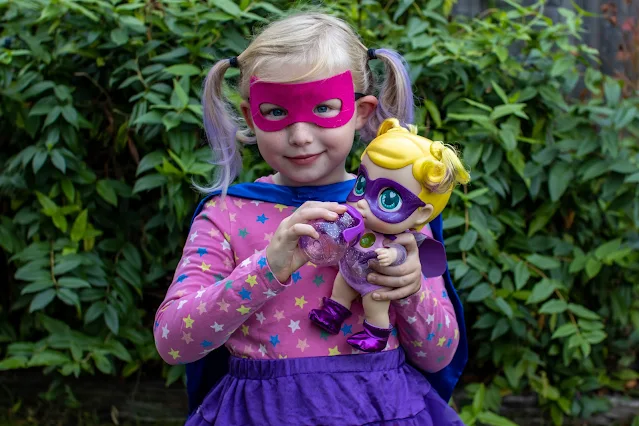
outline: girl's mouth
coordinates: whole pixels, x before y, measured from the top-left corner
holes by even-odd
[[[320,153],[316,154],[304,155],[293,157],[285,157],[293,163],[299,165],[307,165],[312,163],[323,153]]]

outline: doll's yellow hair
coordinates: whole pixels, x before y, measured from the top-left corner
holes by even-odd
[[[432,141],[416,134],[417,130],[414,126],[410,126],[410,130],[402,127],[397,119],[389,118],[382,123],[374,140],[367,146],[362,155],[368,155],[372,162],[381,167],[392,170],[400,169],[411,164],[413,177],[422,185],[422,191],[417,196],[427,204],[431,204],[434,210],[427,223],[439,215],[446,205],[456,184],[465,184],[469,182],[470,178],[469,172],[463,166],[454,148],[437,141]]]

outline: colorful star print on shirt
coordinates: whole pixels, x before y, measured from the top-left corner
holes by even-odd
[[[170,364],[190,363],[224,344],[235,356],[262,359],[274,359],[341,355],[359,353],[345,341],[350,335],[361,330],[364,316],[360,298],[352,303],[353,315],[345,321],[338,335],[329,335],[309,321],[308,312],[321,304],[322,298],[330,296],[337,269],[333,267],[319,267],[309,262],[297,271],[284,283],[280,283],[270,270],[265,251],[279,223],[293,212],[294,207],[228,196],[224,199],[213,197],[194,220],[172,283],[156,315],[154,334],[157,348],[163,359]],[[391,303],[390,318],[394,329],[385,350],[394,349],[401,345],[411,360],[425,371],[433,372],[444,368],[453,357],[460,338],[454,309],[447,297],[443,277],[423,279],[421,290],[408,298]],[[426,226],[423,231],[431,237],[430,229]],[[271,177],[260,180],[272,183]]]

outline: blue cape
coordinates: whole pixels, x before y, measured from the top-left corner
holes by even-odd
[[[282,204],[290,206],[299,206],[308,200],[323,201],[330,201],[344,203],[353,186],[353,180],[322,186],[290,187],[258,182],[252,183],[237,184],[228,188],[228,195],[254,200]],[[455,310],[459,331],[459,345],[452,361],[448,366],[436,373],[428,373],[420,370],[445,402],[449,400],[467,362],[468,356],[468,351],[464,317],[462,305],[452,283],[448,267],[443,275],[446,287],[447,294]],[[226,347],[222,346],[201,359],[186,365],[187,390],[189,405],[189,415],[193,413],[216,383],[220,379],[227,373],[229,353]],[[430,223],[434,238],[443,244],[443,221],[440,215]],[[211,194],[201,201],[196,210],[193,219],[198,215],[209,198],[219,195],[219,191]]]

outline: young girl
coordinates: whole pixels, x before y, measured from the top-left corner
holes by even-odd
[[[308,320],[310,310],[330,295],[337,268],[312,265],[297,245],[301,235],[318,236],[308,222],[315,219],[336,220],[355,181],[344,167],[357,129],[363,141],[371,141],[383,119],[394,116],[405,126],[413,120],[412,94],[408,74],[399,55],[386,49],[367,50],[347,24],[331,16],[313,13],[292,16],[269,25],[239,57],[217,62],[207,76],[203,96],[206,131],[220,171],[208,197],[199,206],[172,284],[156,315],[154,331],[157,349],[164,360],[171,364],[186,364],[190,407],[189,425],[359,425],[363,424],[462,425],[456,413],[446,404],[468,358],[463,313],[449,275],[423,280],[415,237],[406,234],[393,241],[406,247],[407,259],[401,266],[379,267],[367,279],[388,290],[375,292],[374,299],[391,301],[390,322],[395,326],[384,351],[372,354],[353,351],[346,339],[364,319],[361,301],[353,301],[351,321],[345,321],[338,336],[323,332]],[[224,72],[232,66],[240,69],[241,112],[250,131],[237,132],[237,140],[243,143],[256,143],[263,158],[277,173],[250,184],[230,185],[242,165],[236,144],[236,119],[221,97]],[[386,75],[377,99],[373,94],[375,86],[368,60],[383,60]],[[441,241],[441,216],[422,231]]]

